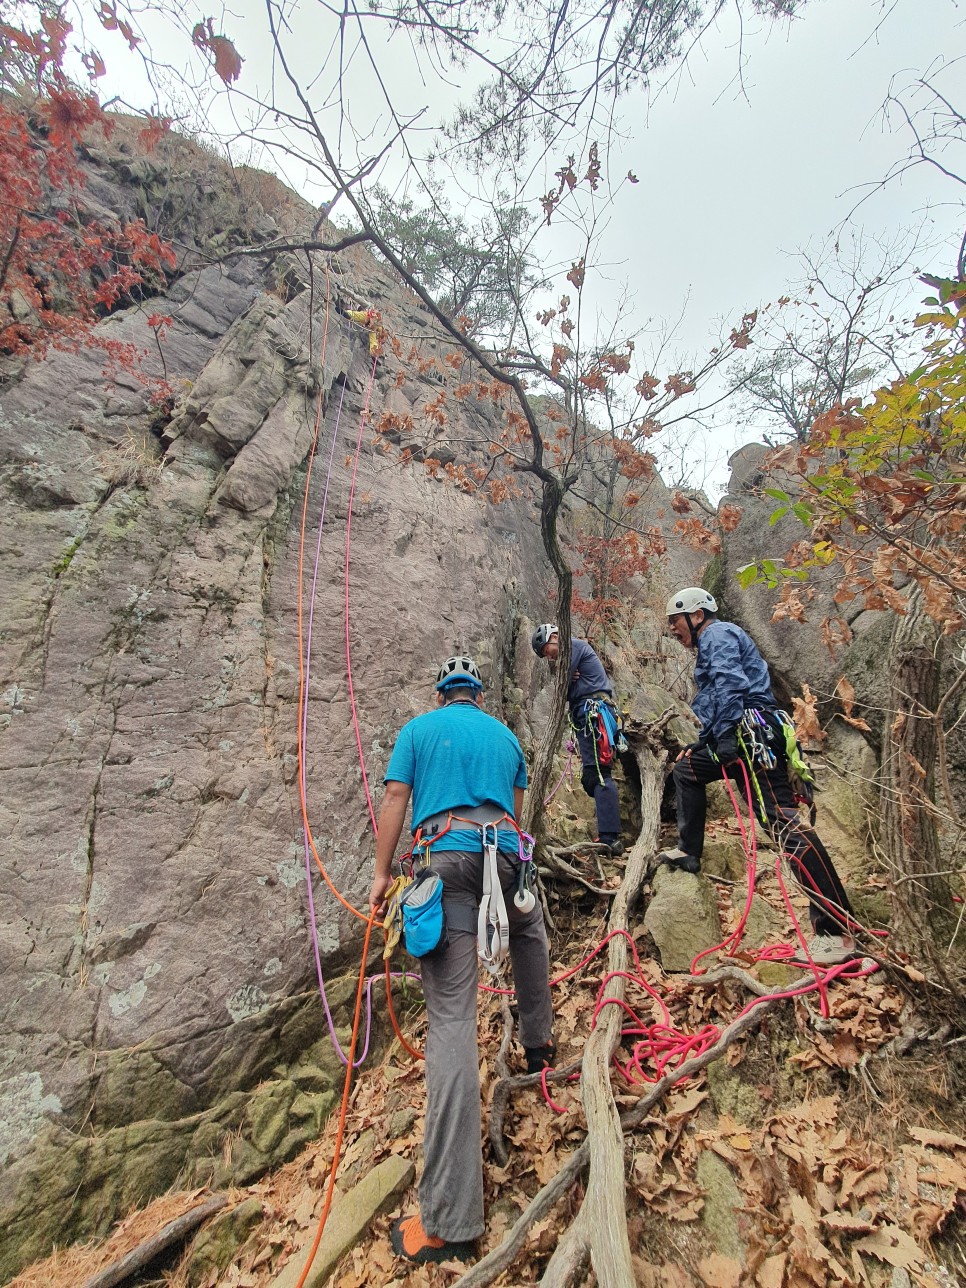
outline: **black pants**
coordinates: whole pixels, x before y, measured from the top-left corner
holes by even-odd
[[[789,860],[792,872],[810,900],[810,921],[816,933],[842,934],[846,919],[840,915],[852,913],[847,896],[830,856],[814,830],[803,823],[789,783],[783,746],[775,744],[776,766],[771,769],[756,767],[751,781],[753,806],[759,821],[768,828],[776,843]],[[673,779],[676,787],[678,827],[681,849],[700,859],[703,849],[706,813],[706,784],[722,779],[722,766],[707,748],[689,749],[673,768]],[[738,782],[743,793],[745,780],[738,763],[728,766],[728,776]],[[756,778],[761,795],[754,790]]]

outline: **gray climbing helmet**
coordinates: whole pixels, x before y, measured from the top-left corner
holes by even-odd
[[[473,687],[482,690],[484,686],[480,672],[475,662],[471,657],[464,655],[457,655],[447,659],[439,669],[435,686],[438,691],[442,691],[451,686],[460,686]]]

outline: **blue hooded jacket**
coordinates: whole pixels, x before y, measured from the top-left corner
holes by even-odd
[[[771,712],[777,709],[767,666],[754,642],[747,633],[735,624],[714,619],[699,633],[697,644],[697,659],[694,676],[698,692],[691,706],[701,723],[700,742],[714,743],[735,730],[747,707]]]

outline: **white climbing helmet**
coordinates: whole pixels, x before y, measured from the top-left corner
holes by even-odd
[[[468,686],[483,689],[483,683],[481,675],[475,662],[471,657],[464,655],[456,655],[446,660],[439,669],[435,686],[437,690],[441,691],[452,685]]]
[[[717,613],[717,603],[713,596],[703,588],[697,587],[688,587],[678,591],[668,599],[666,610],[668,618],[682,613],[690,614],[700,609],[713,613]]]

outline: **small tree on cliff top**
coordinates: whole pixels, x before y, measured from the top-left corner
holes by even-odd
[[[848,237],[840,234],[832,244],[799,255],[803,277],[776,301],[760,310],[753,360],[743,365],[743,387],[737,402],[740,412],[781,441],[790,435],[805,442],[817,417],[852,398],[865,396],[880,380],[902,374],[907,337],[894,315],[897,300],[912,272],[912,257],[918,248],[919,236],[901,235],[887,241],[858,233]]]
[[[117,120],[103,108],[94,87],[107,70],[99,51],[76,37],[66,6],[43,1],[20,7],[10,21],[0,22],[0,348],[6,375],[14,373],[25,356],[41,357],[49,349],[96,345],[110,361],[137,372],[141,353],[133,346],[109,340],[95,332],[96,324],[115,309],[156,292],[176,265],[175,252],[140,220],[107,219],[85,195],[86,177],[81,161],[82,146],[98,133],[109,137]],[[133,51],[142,43],[130,13],[104,0],[96,14],[104,30],[118,32]],[[219,75],[238,74],[210,24],[194,31],[194,45],[210,56]],[[170,123],[146,116],[140,144],[147,152]],[[148,320],[160,339],[170,319],[154,314]]]
[[[593,238],[588,234],[585,253],[562,275],[566,289],[550,307],[529,311],[525,300],[510,293],[517,316],[516,345],[498,352],[483,349],[440,310],[437,314],[455,344],[445,355],[421,358],[416,346],[407,355],[397,340],[387,337],[399,358],[436,372],[443,382],[439,392],[415,418],[384,412],[374,423],[387,448],[396,443],[405,461],[412,459],[410,443],[423,440],[428,425],[433,441],[423,465],[428,472],[496,502],[525,494],[536,483],[542,535],[554,575],[555,612],[563,639],[569,644],[571,607],[576,606],[590,622],[606,629],[617,611],[616,592],[664,550],[664,537],[648,515],[648,487],[656,477],[657,462],[647,446],[668,418],[698,413],[694,403],[706,379],[748,343],[756,315],[748,313],[696,368],[655,375],[637,355],[635,341],[612,334],[606,345],[585,342],[586,314],[583,302]],[[544,206],[551,219],[564,203],[592,193],[600,181],[597,148],[590,147],[584,168],[569,160]],[[529,800],[535,826],[558,739],[568,679],[567,668],[561,668],[558,720],[550,719],[549,736],[538,753]],[[716,538],[690,514],[691,504],[678,494],[673,504],[680,539],[697,544]],[[466,419],[453,415],[460,403],[484,400],[496,405],[496,429],[465,430]],[[575,536],[577,567],[562,547],[558,526],[563,505],[568,496],[583,507]],[[588,599],[572,595],[574,572],[590,577],[592,594]],[[374,229],[370,237],[392,262],[394,252]],[[410,283],[425,300],[427,295],[419,280]]]

